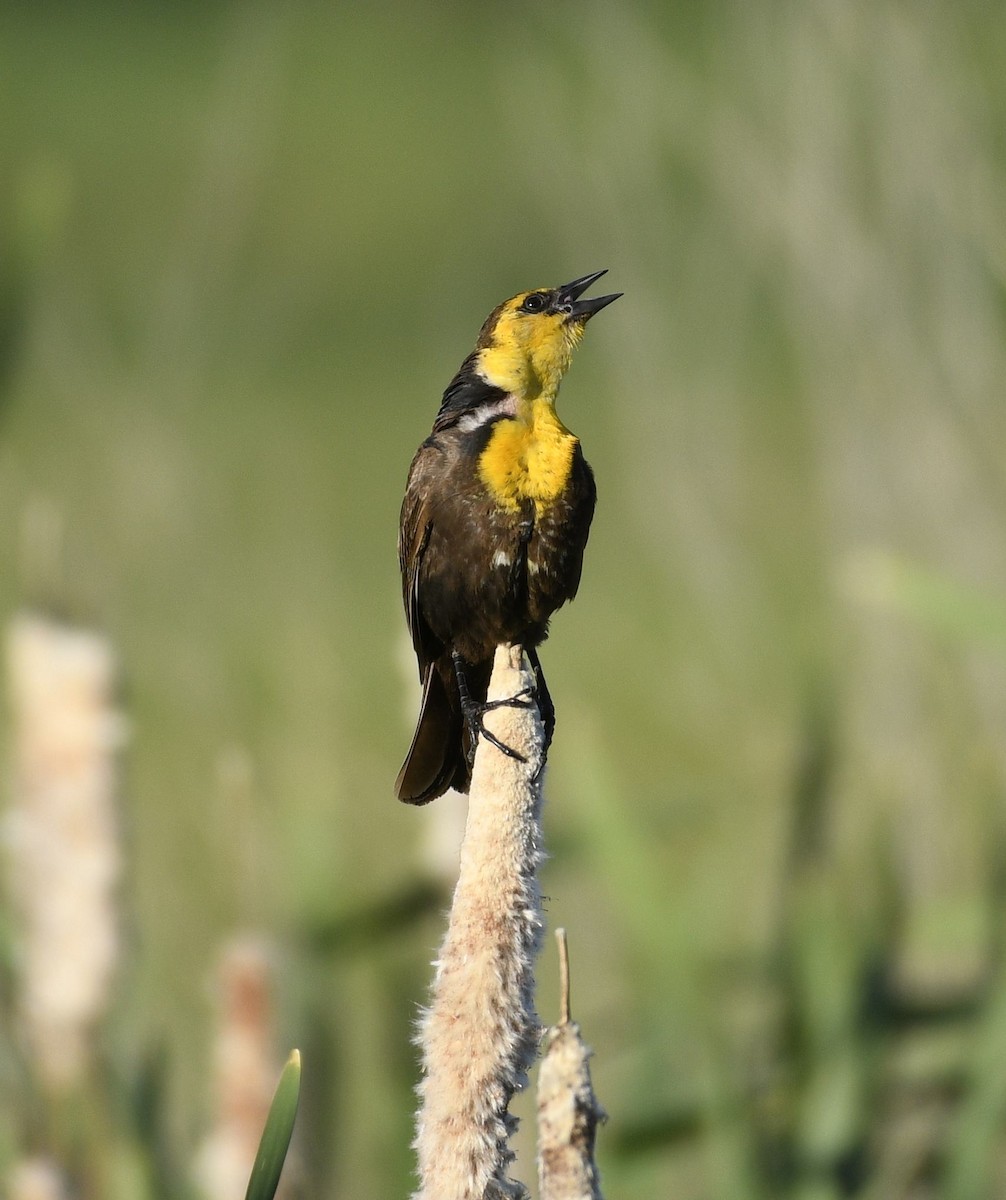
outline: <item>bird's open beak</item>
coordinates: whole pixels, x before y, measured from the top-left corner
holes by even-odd
[[[607,272],[602,270],[582,277],[558,288],[556,298],[553,307],[554,311],[566,314],[568,320],[581,320],[585,321],[622,295],[618,293],[585,300],[578,299],[588,287]]]

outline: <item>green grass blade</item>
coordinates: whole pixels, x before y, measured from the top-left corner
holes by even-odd
[[[277,1188],[293,1131],[299,1100],[301,1069],[300,1052],[293,1050],[281,1075],[270,1109],[251,1174],[245,1200],[272,1200]]]

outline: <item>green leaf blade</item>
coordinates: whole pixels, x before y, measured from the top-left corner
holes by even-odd
[[[277,1189],[293,1131],[299,1102],[301,1067],[300,1052],[294,1049],[286,1063],[275,1092],[252,1170],[245,1200],[272,1200]]]

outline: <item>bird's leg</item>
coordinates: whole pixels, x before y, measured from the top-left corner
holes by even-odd
[[[536,781],[540,778],[545,767],[555,728],[555,708],[547,686],[536,647],[526,647],[526,652],[535,675],[535,692],[544,731],[544,744],[540,763],[534,777]]]
[[[536,647],[525,647],[526,651],[535,676],[535,686],[534,691],[538,705],[544,729],[544,743],[543,762],[549,750],[555,730],[555,708],[544,675]]]
[[[485,713],[501,707],[529,707],[534,694],[535,688],[526,688],[512,697],[479,703],[472,698],[468,688],[464,661],[457,651],[452,651],[451,656],[457,680],[462,711],[469,733],[471,747],[469,752],[470,766],[473,762],[478,737],[482,736],[505,755],[520,762],[528,761],[523,755],[504,743],[483,725]]]

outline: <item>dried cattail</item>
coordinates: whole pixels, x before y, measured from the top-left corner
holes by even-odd
[[[117,753],[124,740],[124,720],[113,704],[116,675],[115,657],[106,638],[33,616],[15,618],[8,631],[7,652],[13,731],[13,789],[3,829],[12,905],[18,921],[18,1007],[30,1056],[43,1087],[56,1091],[68,1090],[80,1080],[91,1057],[94,1030],[106,1008],[119,947],[116,896],[121,867],[116,811]]]
[[[277,1073],[273,1051],[272,963],[265,945],[256,938],[248,937],[236,939],[224,948],[219,967],[217,1024],[213,1054],[215,1103],[213,1126],[200,1151],[196,1167],[198,1183],[207,1200],[243,1200],[268,1112]]]
[[[15,1164],[9,1174],[6,1194],[10,1200],[66,1200],[69,1194],[61,1171],[48,1159],[36,1157],[22,1160]]]
[[[594,1149],[597,1124],[606,1117],[594,1094],[589,1071],[590,1049],[582,1042],[578,1025],[571,1021],[569,998],[569,972],[565,930],[556,930],[560,958],[561,1000],[560,1022],[546,1032],[538,1086],[538,1144],[540,1200],[603,1200],[598,1170],[594,1161]]]
[[[415,1200],[494,1200],[527,1196],[523,1185],[507,1177],[513,1155],[508,1142],[517,1122],[507,1111],[513,1093],[527,1084],[527,1071],[535,1056],[540,1028],[534,1009],[534,961],[540,945],[542,925],[537,869],[543,857],[540,826],[543,731],[537,708],[505,706],[486,714],[486,724],[497,737],[527,761],[507,757],[485,739],[480,739],[470,791],[468,817],[448,929],[437,961],[431,1006],[423,1014],[418,1039],[423,1051],[424,1077],[420,1084],[416,1143],[420,1184]],[[502,701],[530,689],[534,681],[520,647],[498,647],[488,698]]]

